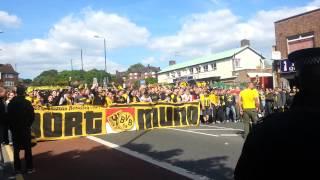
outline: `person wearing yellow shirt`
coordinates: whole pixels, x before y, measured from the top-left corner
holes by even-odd
[[[258,120],[258,113],[260,105],[259,99],[259,95],[258,91],[253,87],[255,87],[253,83],[251,82],[250,82],[245,90],[241,91],[239,97],[239,103],[240,113],[243,117],[244,129],[244,138],[246,138],[250,131],[251,125],[252,124],[256,124]]]
[[[106,103],[105,104],[108,109],[113,103],[113,94],[110,92],[109,92],[106,97]]]
[[[217,112],[219,101],[219,99],[217,95],[217,90],[212,90],[209,96],[210,101],[211,105],[212,114],[213,124],[215,124],[217,119]]]
[[[34,93],[32,90],[30,93],[29,91],[26,97],[25,95],[25,99],[31,102],[32,103],[33,103],[34,97]]]
[[[207,91],[208,90],[203,90],[203,93],[200,94],[200,102],[202,111],[203,119],[203,120],[205,124],[209,123],[209,117],[211,114],[211,105],[209,95]]]

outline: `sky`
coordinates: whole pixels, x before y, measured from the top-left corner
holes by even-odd
[[[221,51],[239,47],[241,39],[250,39],[252,47],[269,59],[271,55],[271,48],[275,43],[274,22],[281,19],[320,7],[320,0],[202,0],[71,0],[53,0],[49,1],[37,0],[0,0],[0,33],[0,55],[0,64],[9,63],[16,66],[21,78],[33,78],[43,71],[51,69],[64,70],[70,70],[72,60],[74,69],[81,69],[80,53],[83,49],[84,70],[104,69],[104,51],[103,38],[106,38],[107,56],[107,71],[113,73],[125,70],[131,65],[137,63],[149,64],[163,68],[168,65],[168,61],[173,59],[179,62],[187,61],[193,58]],[[94,38],[97,34],[100,38]]]

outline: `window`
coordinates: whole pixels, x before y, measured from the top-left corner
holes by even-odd
[[[208,72],[208,65],[204,65],[204,72]]]
[[[130,78],[131,79],[133,79],[131,75]]]
[[[145,75],[148,75],[147,71],[146,73],[145,71]]]
[[[170,73],[167,73],[167,77],[169,78],[170,77]]]
[[[175,72],[172,72],[171,75],[172,78],[175,78]]]
[[[240,68],[241,67],[240,64],[240,59],[238,58],[234,58],[233,61],[235,69],[236,68]]]
[[[292,36],[287,37],[287,45],[288,53],[289,53],[302,49],[309,48],[313,48],[314,46],[314,33],[312,32],[308,32],[310,33],[306,33]]]
[[[217,67],[216,63],[212,63],[211,66],[211,68],[213,71],[217,70]]]
[[[181,72],[179,70],[177,73],[178,77],[181,77]]]
[[[4,84],[4,86],[9,87],[15,86],[14,85],[14,81],[5,81]]]
[[[14,78],[14,75],[12,74],[5,74],[5,76],[4,74],[5,78]]]
[[[190,75],[191,74],[193,74],[194,73],[193,68],[189,68]]]
[[[196,67],[196,72],[199,73],[201,72],[201,67]]]

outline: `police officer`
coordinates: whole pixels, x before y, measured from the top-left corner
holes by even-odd
[[[6,90],[4,88],[0,87],[0,143],[4,143],[5,126],[6,122],[5,123],[6,118],[5,109],[5,105],[4,101],[5,103]]]
[[[287,179],[319,179],[320,146],[319,143],[320,136],[319,131],[320,123],[319,119],[320,97],[318,94],[318,88],[315,88],[315,83],[319,82],[320,76],[320,48],[311,48],[294,52],[289,55],[289,60],[294,61],[297,71],[297,78],[301,91],[295,98],[291,108],[286,112],[271,115],[265,118],[263,122],[255,126],[248,136],[245,143],[235,171],[235,180]]]
[[[25,99],[25,88],[20,85],[17,89],[17,96],[12,99],[8,106],[8,113],[11,131],[12,131],[13,144],[14,154],[14,168],[16,173],[21,173],[21,162],[19,154],[20,150],[25,150],[25,157],[27,172],[32,174],[33,170],[32,152],[31,147],[31,126],[34,120],[34,110],[31,102]]]

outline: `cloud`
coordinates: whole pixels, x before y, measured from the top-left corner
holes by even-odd
[[[239,47],[241,39],[251,39],[251,43],[254,48],[261,51],[267,58],[271,53],[271,46],[275,43],[274,30],[274,22],[281,19],[307,11],[320,7],[320,0],[316,0],[304,6],[292,8],[285,7],[269,10],[259,10],[255,15],[250,18],[245,20],[240,16],[235,14],[229,9],[222,9],[215,11],[210,11],[205,13],[193,14],[186,18],[181,28],[177,33],[173,35],[153,38],[148,47],[154,50],[159,50],[165,53],[169,54],[173,52],[179,52],[183,56],[187,58],[206,54],[212,52],[216,52],[231,48]]]
[[[7,12],[5,11],[1,11],[0,9],[0,27],[14,28],[19,27],[21,23],[21,19],[15,15],[11,15]]]
[[[155,57],[148,57],[144,59],[141,61],[141,62],[146,65],[151,64],[157,63],[155,62],[157,61]]]
[[[4,50],[0,58],[5,60],[10,63],[17,63],[20,71],[23,77],[33,77],[37,75],[42,71],[54,68],[59,70],[70,69],[70,59],[73,59],[75,68],[80,69],[80,49],[83,48],[84,60],[84,65],[85,69],[90,69],[95,68],[100,69],[104,69],[103,44],[103,39],[97,39],[93,36],[98,35],[106,38],[108,51],[113,49],[134,46],[142,46],[148,42],[149,32],[145,27],[141,27],[132,22],[127,18],[118,15],[90,9],[87,9],[76,15],[69,15],[63,18],[53,26],[44,38],[31,39],[20,42],[3,44],[0,45]],[[114,61],[109,59],[107,63],[108,72],[113,72],[116,70],[122,70],[128,65],[122,65]]]

